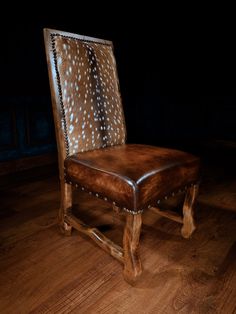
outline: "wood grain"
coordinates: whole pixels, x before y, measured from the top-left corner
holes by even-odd
[[[179,224],[149,211],[143,214],[140,252],[142,257],[143,273],[136,285],[132,286],[123,281],[122,270],[123,266],[101,249],[85,235],[75,229],[70,238],[64,236],[59,232],[56,219],[60,201],[58,177],[34,170],[33,176],[22,177],[20,184],[17,177],[6,185],[0,184],[1,207],[0,236],[0,313],[8,314],[23,313],[103,313],[107,314],[120,313],[154,314],[158,313],[221,313],[233,314],[236,310],[236,208],[234,195],[231,191],[236,188],[235,175],[223,185],[224,179],[223,175],[216,181],[204,182],[196,205],[195,216],[198,227],[196,231],[188,241],[182,238],[179,232]],[[114,226],[103,231],[105,235],[121,246],[126,216],[115,215],[115,221],[112,208],[106,203],[74,191],[75,207],[73,213],[99,230],[104,226]],[[222,210],[226,204],[213,201],[214,185],[221,183],[221,194],[230,206],[231,211]],[[218,170],[214,168],[210,174],[211,179]]]
[[[183,209],[183,226],[181,230],[181,233],[184,238],[189,238],[192,234],[196,228],[194,220],[194,207],[198,193],[199,185],[193,185],[187,190],[184,202]]]
[[[177,213],[173,211],[166,210],[162,210],[156,207],[151,207],[150,210],[159,215],[170,219],[179,223],[183,223],[183,218]]]
[[[71,213],[68,212],[65,218],[65,222],[72,226],[77,230],[85,234],[95,241],[98,245],[112,256],[116,258],[120,262],[124,263],[124,258],[123,249],[119,246],[110,240],[100,232],[97,228],[91,227],[87,225]]]
[[[139,255],[139,241],[142,223],[142,214],[133,215],[131,214],[126,214],[126,222],[124,232],[123,240],[124,258],[124,272],[123,270],[124,278],[130,283],[134,283],[139,276],[140,276],[142,272],[142,268],[141,261]]]
[[[72,186],[64,182],[65,181],[61,179],[61,202],[58,214],[58,219],[60,228],[62,233],[67,236],[70,236],[72,232],[72,226],[67,222],[69,221],[65,221],[65,217],[71,209],[72,205]]]
[[[0,176],[14,173],[14,174],[19,171],[25,170],[37,167],[41,167],[45,165],[49,165],[56,164],[57,158],[56,153],[47,153],[45,154],[35,156],[27,157],[26,157],[19,159],[1,162],[0,172]]]

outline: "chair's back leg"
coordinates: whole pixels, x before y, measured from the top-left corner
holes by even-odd
[[[183,208],[183,226],[181,230],[181,233],[184,238],[189,238],[192,234],[196,228],[194,221],[194,207],[196,200],[196,198],[198,193],[199,185],[197,184],[188,188],[185,198]]]
[[[62,180],[61,181],[61,201],[58,216],[59,221],[59,225],[61,230],[65,235],[70,236],[72,231],[72,227],[66,222],[65,221],[65,217],[68,211],[71,209],[72,205],[72,187],[71,185],[66,183]]]
[[[139,245],[139,241],[142,223],[142,214],[135,215],[127,213],[126,216],[126,223],[124,231],[123,239],[124,259],[124,277],[127,282],[132,283],[141,275],[142,271],[142,267],[141,262],[138,251]]]

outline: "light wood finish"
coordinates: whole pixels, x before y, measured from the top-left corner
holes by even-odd
[[[61,182],[61,203],[58,215],[59,225],[61,230],[66,236],[70,236],[72,231],[72,226],[66,221],[65,220],[66,215],[68,214],[72,206],[72,186],[68,184],[66,184],[62,179]]]
[[[62,182],[64,181],[64,160],[66,155],[66,151],[64,135],[61,121],[63,121],[63,113],[60,107],[60,95],[57,84],[57,79],[56,81],[57,75],[54,68],[53,59],[53,50],[51,44],[50,33],[48,30],[44,30],[44,35],[46,55],[48,67],[50,69],[54,69],[53,71],[48,70],[50,88],[53,113],[56,138],[58,151],[58,157],[59,175]]]
[[[110,240],[96,228],[93,228],[87,225],[80,220],[71,213],[67,213],[67,216],[65,217],[65,221],[70,225],[74,227],[77,230],[85,234],[95,241],[98,245],[112,256],[122,263],[124,263],[124,258],[123,249]]]
[[[139,241],[142,223],[142,215],[140,214],[135,215],[127,214],[126,217],[126,221],[123,239],[124,257],[124,269],[123,273],[125,278],[127,282],[131,283],[135,282],[137,278],[141,275],[142,271],[142,267],[141,262],[139,255]]]
[[[236,176],[224,177],[225,169],[216,181],[215,174],[222,168],[213,169],[209,175],[210,181],[203,182],[196,206],[196,220],[199,227],[190,240],[186,241],[179,235],[179,225],[148,210],[143,216],[140,252],[142,256],[144,270],[135,287],[126,283],[122,276],[122,265],[94,244],[93,242],[75,229],[70,238],[62,236],[58,231],[56,215],[60,204],[59,183],[56,175],[47,175],[44,168],[38,172],[33,171],[33,176],[27,175],[27,180],[22,177],[20,184],[17,175],[9,181],[5,177],[4,186],[0,185],[1,204],[0,209],[1,216],[0,227],[0,313],[9,314],[41,313],[45,314],[58,313],[93,314],[102,313],[106,314],[123,313],[131,314],[188,313],[231,314],[235,313],[236,287],[236,207]],[[113,213],[108,204],[95,198],[89,198],[86,194],[75,192],[75,200],[74,213],[79,215],[84,220],[102,230],[102,226],[109,226],[113,224]],[[116,223],[112,229],[107,229],[104,234],[122,246],[122,228],[125,217],[116,215]],[[222,210],[227,206],[233,211]],[[47,171],[52,171],[50,166]]]
[[[159,215],[170,219],[174,221],[182,224],[183,223],[183,219],[180,215],[173,211],[167,210],[162,210],[156,207],[151,207],[150,210],[155,213]]]
[[[194,220],[194,207],[196,200],[196,198],[198,194],[199,187],[197,184],[192,186],[187,190],[184,202],[183,209],[183,226],[181,230],[181,233],[184,238],[189,238],[192,234],[196,228]]]

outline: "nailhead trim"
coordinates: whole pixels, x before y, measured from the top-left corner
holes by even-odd
[[[62,120],[64,133],[64,140],[66,147],[66,157],[70,156],[69,155],[69,142],[68,138],[67,129],[66,119],[64,106],[63,101],[62,91],[61,86],[61,82],[60,75],[58,70],[57,55],[55,44],[55,36],[56,38],[57,34],[51,34],[50,37],[51,37],[51,41],[53,54],[53,58],[56,74],[57,85],[58,89],[60,106],[62,116]]]
[[[54,33],[50,35],[56,37],[60,37],[68,39],[76,40],[81,41],[87,43],[93,43],[106,46],[111,46],[111,44],[104,42],[100,41],[96,41],[94,38],[94,40],[90,39],[91,40],[87,39],[79,38],[71,36],[64,35],[55,33]]]
[[[139,214],[143,212],[143,208],[142,210],[134,211],[124,208],[123,209],[123,210],[134,215],[135,215]]]
[[[176,194],[185,192],[188,188],[193,186],[196,184],[192,183],[190,185],[186,186],[182,189],[180,189],[176,192],[173,192],[169,195],[167,195],[163,198],[166,200],[171,196],[175,196]],[[143,209],[136,211],[130,210],[125,207],[121,208],[126,212],[136,215],[141,213],[145,210]],[[90,195],[94,195],[98,198],[102,198],[104,201],[109,202],[108,198],[102,196],[97,193],[94,193],[90,191],[88,191],[89,196]],[[76,189],[77,188],[79,188],[83,191],[86,191],[85,187],[81,186],[80,186],[77,184],[75,184]],[[114,201],[112,201],[112,204],[115,206],[117,206],[117,203]],[[158,201],[157,199],[157,201],[158,206],[161,202],[160,198]],[[73,184],[73,182],[69,181],[66,182],[71,185]],[[153,206],[149,204],[147,207],[148,209],[152,207]]]

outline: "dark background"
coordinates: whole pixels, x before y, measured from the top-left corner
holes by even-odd
[[[236,141],[236,76],[235,19],[231,16],[232,8],[225,11],[220,8],[200,8],[178,7],[178,13],[173,7],[166,10],[147,6],[133,7],[129,10],[109,3],[105,9],[90,2],[87,8],[60,6],[51,10],[45,9],[41,14],[36,6],[30,13],[21,9],[18,14],[16,7],[14,17],[11,11],[6,11],[7,23],[2,21],[0,72],[0,160],[4,161],[56,151],[49,87],[43,37],[43,28],[47,27],[90,36],[112,40],[114,44],[128,133],[128,142],[142,143],[175,147],[197,152],[207,145],[234,145]]]

